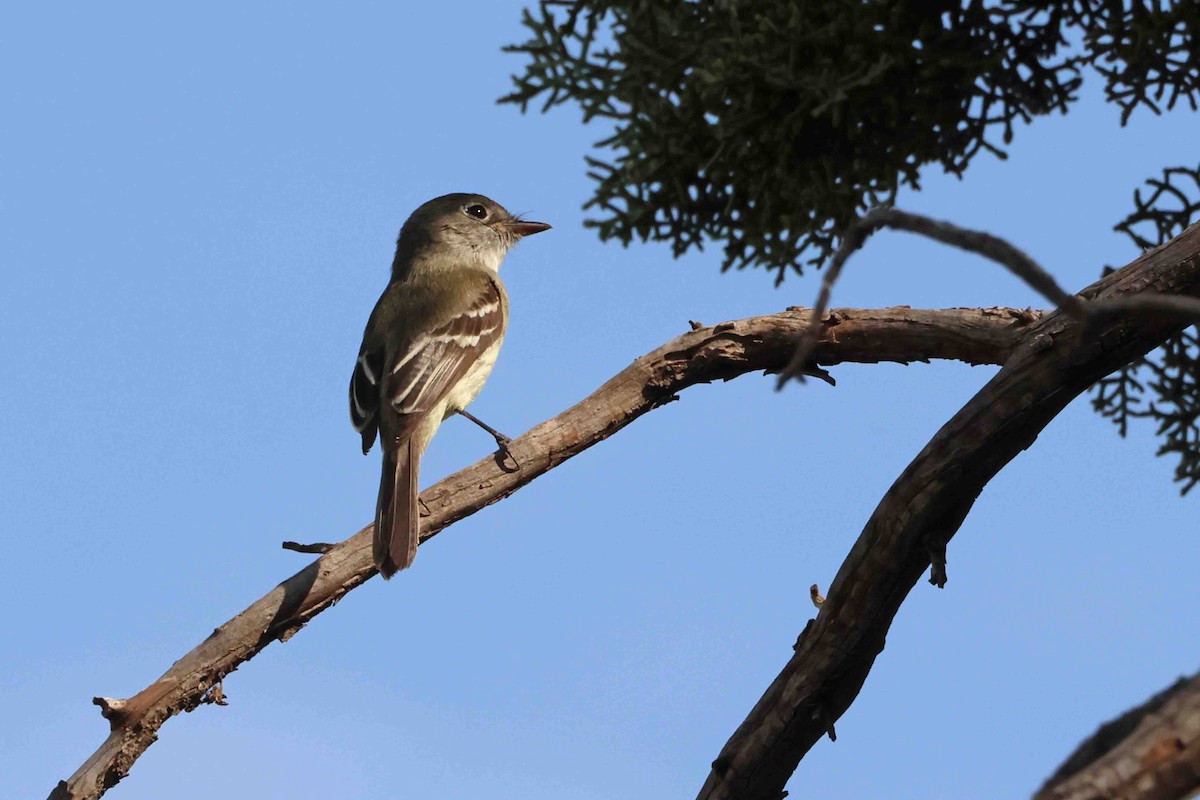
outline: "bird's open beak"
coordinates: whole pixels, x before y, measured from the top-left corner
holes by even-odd
[[[518,238],[534,234],[545,231],[552,227],[548,224],[540,222],[526,221],[514,218],[501,223],[506,229]]]

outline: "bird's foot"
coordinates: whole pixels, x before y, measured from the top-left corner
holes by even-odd
[[[507,471],[515,471],[520,468],[520,464],[513,454],[509,446],[513,442],[511,438],[499,432],[495,432],[494,436],[497,446],[497,461],[501,468]],[[511,467],[508,465],[511,461]]]
[[[459,409],[456,413],[471,421],[491,435],[494,439],[498,448],[496,455],[496,460],[501,469],[510,472],[515,471],[520,468],[520,464],[512,453],[510,447],[512,439],[463,409]]]

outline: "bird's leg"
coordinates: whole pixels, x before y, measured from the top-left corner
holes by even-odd
[[[498,448],[505,458],[509,459],[515,464],[519,464],[509,449],[511,438],[493,428],[465,410],[459,408],[456,413],[466,418],[480,427],[494,437]]]

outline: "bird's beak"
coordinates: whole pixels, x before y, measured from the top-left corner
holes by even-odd
[[[549,224],[538,222],[521,220],[516,218],[512,218],[500,224],[510,232],[510,233],[519,238],[545,231],[551,228]]]

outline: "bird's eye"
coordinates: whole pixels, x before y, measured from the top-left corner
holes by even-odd
[[[476,219],[481,220],[486,219],[488,215],[487,209],[482,204],[471,204],[473,205],[466,206],[464,210],[466,214]]]

